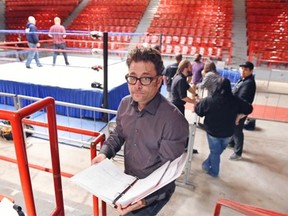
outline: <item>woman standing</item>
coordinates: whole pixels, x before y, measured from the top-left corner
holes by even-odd
[[[231,85],[229,80],[224,78],[218,83],[215,91],[212,95],[200,100],[195,107],[195,111],[199,116],[204,117],[204,126],[206,130],[210,153],[206,160],[202,164],[202,169],[208,174],[216,178],[219,174],[220,166],[220,157],[222,153],[228,145],[229,139],[233,134],[236,121],[237,114],[243,113],[247,115],[251,113],[253,109],[252,105],[233,95],[231,89]]]

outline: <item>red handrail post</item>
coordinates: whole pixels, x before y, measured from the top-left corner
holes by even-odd
[[[58,141],[58,137],[56,119],[55,102],[54,100],[52,101],[47,106],[47,114],[49,129],[50,150],[52,163],[53,175],[56,204],[56,209],[58,210],[57,215],[58,216],[65,216],[64,209],[63,193],[62,188],[61,174],[60,163],[59,154]]]
[[[25,146],[23,131],[23,128],[21,120],[21,116],[17,113],[9,113],[14,117],[10,119],[12,130],[15,148],[15,151],[18,165],[18,169],[20,177],[21,184],[26,207],[27,215],[36,216],[36,211],[33,194],[28,163],[27,154]]]

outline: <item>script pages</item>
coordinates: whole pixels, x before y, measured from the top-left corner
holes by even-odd
[[[93,165],[87,168],[75,175],[71,179],[72,181],[85,189],[107,203],[112,204],[115,198],[124,190],[138,178],[126,174],[117,167],[113,162],[106,158],[105,160],[98,164]]]
[[[121,170],[111,161],[107,159],[98,164],[93,165],[85,169],[72,177],[71,180],[91,193],[98,197],[98,198],[111,205],[118,204],[125,206],[138,201],[157,190],[174,180],[181,175],[183,169],[187,158],[186,154],[183,155],[171,162],[167,162],[152,173],[144,179],[138,179],[135,177],[126,174]]]

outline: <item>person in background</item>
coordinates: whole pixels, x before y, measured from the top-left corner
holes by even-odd
[[[216,177],[219,175],[220,165],[220,157],[222,153],[226,148],[228,144],[230,138],[233,134],[237,116],[237,114],[243,113],[247,115],[251,113],[253,109],[252,105],[248,103],[236,96],[232,95],[230,80],[223,78],[217,85],[215,92],[213,94],[202,99],[195,105],[195,113],[204,118],[204,126],[206,130],[207,138],[209,146],[210,153],[206,160],[202,164],[202,168],[205,172],[211,176]]]
[[[172,100],[171,101],[180,111],[184,116],[185,114],[185,105],[187,102],[190,103],[195,103],[195,98],[191,98],[187,96],[187,91],[189,91],[193,96],[195,93],[193,89],[189,84],[188,81],[188,77],[192,75],[192,66],[189,60],[185,59],[187,60],[182,60],[179,64],[177,71],[173,79],[171,87]]]
[[[66,38],[66,31],[64,26],[62,25],[61,24],[61,20],[59,17],[55,17],[54,20],[54,25],[50,27],[48,35],[49,37],[53,38],[53,47],[54,49],[58,49],[65,50],[66,48],[66,44],[64,38]],[[59,52],[54,52],[53,55],[53,66],[55,66],[56,62],[57,54],[58,56]],[[67,59],[67,54],[64,50],[63,54],[66,66],[67,65],[69,65],[68,58]]]
[[[202,82],[197,84],[196,87],[196,93],[197,91],[201,98],[202,97],[204,96],[204,91],[202,90],[206,89],[207,91],[207,95],[210,96],[213,94],[216,89],[217,85],[217,83],[219,83],[222,78],[218,72],[217,72],[215,63],[212,61],[206,61],[204,65],[204,69],[202,71],[202,78],[203,76]],[[204,129],[204,127],[203,123],[200,122],[200,118],[199,120],[198,118],[197,125],[199,128]]]
[[[241,99],[246,101],[251,104],[253,103],[256,91],[256,83],[253,74],[254,64],[248,61],[243,64],[239,65],[240,69],[241,78],[235,85],[233,89],[233,94]],[[244,140],[244,135],[243,130],[245,121],[247,117],[247,115],[239,115],[238,118],[239,122],[237,126],[235,127],[233,135],[229,141],[229,147],[235,148],[234,149],[234,153],[230,156],[230,160],[237,160],[241,159],[242,154],[243,150]]]
[[[194,57],[194,62],[192,64],[192,73],[193,73],[192,77],[192,81],[191,83],[193,88],[196,89],[196,85],[199,83],[201,83],[202,79],[202,73],[201,73],[204,68],[204,63],[202,61],[202,55],[198,53],[196,53]]]
[[[209,96],[213,94],[216,89],[217,85],[218,82],[219,84],[219,79],[221,79],[221,77],[219,73],[217,71],[215,63],[212,61],[206,61],[204,65],[204,69],[202,71],[202,78],[203,76],[202,82],[197,84],[196,88],[199,89],[204,90],[202,89],[207,89],[208,95]]]
[[[128,67],[128,73],[125,77],[127,81],[130,95],[123,98],[119,106],[116,118],[116,126],[108,138],[104,143],[99,153],[92,161],[93,164],[102,162],[105,158],[113,158],[125,142],[124,149],[124,162],[125,173],[131,175],[136,176],[141,179],[146,177],[166,162],[171,161],[175,159],[184,153],[184,149],[189,136],[189,126],[187,121],[177,108],[170,103],[166,98],[158,92],[162,82],[162,74],[163,62],[160,54],[156,49],[140,47],[134,49],[129,52],[126,62]],[[120,205],[117,206],[117,210],[120,215],[156,215],[169,200],[175,189],[175,180],[150,195],[134,204],[124,208]]]
[[[172,80],[174,76],[175,75],[178,68],[179,63],[182,61],[182,54],[176,54],[175,57],[176,62],[172,64],[167,66],[164,70],[163,73],[163,77],[164,85],[166,85],[166,87],[168,95],[168,100],[170,100],[171,102],[172,97],[171,90]]]
[[[40,46],[38,32],[38,30],[36,26],[36,21],[34,17],[33,16],[29,16],[28,18],[28,22],[26,26],[25,33],[26,31],[26,36],[28,43],[28,47],[30,48],[26,62],[26,68],[30,69],[33,67],[29,66],[34,58],[38,67],[42,67],[42,65],[40,62],[39,57],[39,53],[36,48]]]

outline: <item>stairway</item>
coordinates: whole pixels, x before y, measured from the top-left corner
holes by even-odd
[[[86,7],[89,2],[89,0],[82,0],[81,2],[74,10],[67,19],[63,22],[63,26],[65,26],[65,28],[69,27],[69,26],[82,10]]]
[[[233,45],[232,54],[232,58],[231,65],[238,65],[246,61],[247,59],[247,46],[246,25],[246,10],[245,1],[241,0],[233,0],[233,18],[232,33],[233,31],[232,38]]]
[[[149,27],[151,23],[155,13],[156,13],[159,3],[160,5],[160,0],[151,0],[140,22],[137,28],[136,29],[135,33],[143,34],[143,33],[147,32],[147,30]],[[128,50],[132,49],[139,41],[139,37],[137,36],[135,36],[131,38],[131,40],[130,45]]]

